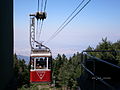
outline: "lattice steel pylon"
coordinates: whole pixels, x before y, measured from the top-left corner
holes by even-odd
[[[42,45],[43,44],[39,42],[36,40],[36,36],[37,37],[35,33],[36,33],[36,30],[35,25],[36,27],[35,22],[37,21],[38,23],[38,20],[42,20],[42,22],[45,18],[46,20],[46,13],[44,12],[37,12],[36,14],[32,14],[28,15],[30,16],[30,42],[31,50],[34,50],[35,47],[39,45],[40,48]],[[35,21],[35,19],[36,19],[36,20]]]
[[[34,49],[35,45],[34,47],[35,39],[35,17],[32,17],[32,15],[30,15],[30,43],[31,49]]]

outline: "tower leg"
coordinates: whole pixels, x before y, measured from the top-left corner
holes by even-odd
[[[0,90],[13,90],[17,89],[12,87],[15,87],[12,85],[16,84],[14,83],[13,68],[13,0],[0,0]]]

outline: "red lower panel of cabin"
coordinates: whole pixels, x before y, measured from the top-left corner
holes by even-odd
[[[30,71],[30,82],[51,82],[51,71]]]

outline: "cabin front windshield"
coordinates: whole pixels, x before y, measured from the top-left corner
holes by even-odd
[[[34,69],[32,70],[37,69],[51,69],[51,57],[32,57],[31,60],[31,69]]]
[[[47,57],[40,57],[36,59],[36,69],[47,69]]]

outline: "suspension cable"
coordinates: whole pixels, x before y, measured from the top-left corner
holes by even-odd
[[[75,11],[79,10],[78,9],[82,4],[85,0],[82,0],[82,1],[77,7],[68,17],[61,25],[58,29],[57,32],[68,20],[75,12]]]
[[[39,21],[37,20],[36,32],[36,39],[38,39],[38,33],[39,23],[38,25]]]
[[[37,21],[37,27],[36,30],[37,30],[36,33],[36,37],[38,41],[40,40],[41,32],[42,32],[43,22],[45,20],[41,19],[43,20],[40,19],[40,22],[39,22],[39,18]],[[39,0],[38,1],[38,11],[36,12],[39,12],[39,6],[40,8],[39,4],[41,3],[41,6],[40,11],[41,9],[40,13],[45,13],[47,2],[47,0],[43,0],[45,1],[41,0],[41,2],[39,2]],[[38,23],[39,23],[41,23],[39,25]]]
[[[84,0],[78,5],[78,6],[70,15],[65,21],[57,30],[46,42],[47,43],[56,37],[68,24],[81,12],[88,4],[91,0],[87,1],[80,9],[74,16],[71,17],[71,14],[72,16],[76,10],[81,6],[84,1]],[[70,17],[72,18],[68,21],[68,20]]]
[[[82,0],[82,1],[76,8],[67,18],[61,25],[57,30],[50,38],[54,37],[59,31],[62,27],[71,17],[78,9],[83,3],[85,0]]]
[[[38,40],[40,40],[40,38],[42,30],[43,25],[43,21],[42,19],[40,26],[40,28],[38,36]]]
[[[38,37],[38,40],[40,40],[41,32],[42,32],[43,22],[45,20],[41,20],[40,29]],[[44,7],[44,11],[45,13],[47,2],[47,0],[45,0]],[[41,2],[41,11],[42,13],[43,5],[43,0]]]
[[[41,11],[42,13],[43,5],[43,0],[41,0]]]
[[[47,0],[45,0],[44,11],[45,13],[47,2]]]
[[[37,13],[39,10],[39,0],[38,1],[38,6]]]

